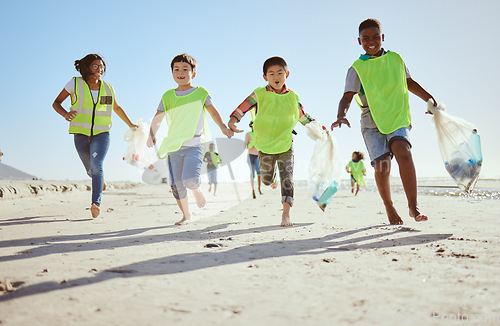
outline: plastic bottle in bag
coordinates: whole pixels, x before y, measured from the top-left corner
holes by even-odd
[[[342,173],[342,161],[339,156],[338,146],[332,133],[328,133],[319,122],[313,121],[306,125],[306,132],[312,139],[316,141],[310,162],[308,171],[309,177],[308,181],[310,194],[313,199],[323,211],[331,201],[334,195],[338,190]]]
[[[467,192],[472,191],[478,179],[482,163],[482,156],[480,142],[480,137],[474,125],[462,119],[453,116],[447,113],[443,104],[435,108],[431,99],[428,104],[428,111],[432,113],[431,121],[433,121],[435,126],[440,150],[446,169],[449,174],[461,189]]]

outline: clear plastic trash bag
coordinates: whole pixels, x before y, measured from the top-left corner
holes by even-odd
[[[124,161],[136,167],[141,170],[152,169],[154,168],[154,164],[158,159],[158,158],[154,149],[148,147],[146,143],[149,135],[149,125],[139,118],[135,123],[139,127],[135,129],[131,128],[125,132],[123,139],[129,144],[123,157]]]
[[[330,202],[340,186],[343,165],[339,153],[338,145],[331,131],[327,132],[320,123],[313,121],[306,125],[306,132],[310,138],[316,141],[310,162],[308,171],[309,177],[309,192],[313,199],[323,211]]]
[[[445,106],[441,103],[435,108],[431,99],[428,103],[428,110],[433,114],[431,120],[435,125],[440,151],[446,170],[462,190],[468,192],[472,191],[478,179],[482,163],[482,157],[480,141],[480,137],[474,125],[460,118],[451,115],[445,111]]]

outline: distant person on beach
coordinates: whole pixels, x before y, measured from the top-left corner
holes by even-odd
[[[400,55],[395,52],[387,51],[382,48],[384,36],[380,22],[375,19],[367,19],[360,24],[358,41],[366,53],[356,60],[348,70],[344,92],[338,107],[337,119],[330,128],[341,127],[343,123],[350,127],[350,122],[345,118],[354,95],[361,108],[361,131],[371,159],[371,163],[375,170],[375,178],[380,195],[384,203],[387,215],[391,224],[404,224],[393,205],[391,197],[390,182],[391,159],[394,155],[399,166],[399,171],[408,202],[409,216],[413,218],[418,222],[428,220],[427,216],[421,212],[417,206],[417,184],[415,167],[413,162],[409,137],[411,122],[408,98],[408,90],[427,102],[431,98],[436,106],[434,98],[415,81],[411,77],[409,72]]]
[[[2,151],[0,149],[0,163],[1,161],[1,160],[3,156],[4,155]]]
[[[75,61],[75,69],[80,72],[81,76],[72,78],[65,86],[53,103],[53,109],[69,122],[69,133],[74,135],[74,142],[77,151],[88,175],[92,178],[92,191],[91,214],[94,218],[99,216],[102,192],[106,187],[103,174],[103,163],[109,147],[110,139],[109,133],[111,126],[112,110],[131,128],[138,128],[130,120],[125,112],[116,101],[114,90],[109,83],[101,79],[107,69],[102,57],[96,54],[89,54],[83,58]],[[69,111],[63,108],[62,104],[67,97],[71,96],[71,106]]]
[[[184,53],[174,57],[171,63],[172,77],[179,87],[166,91],[163,95],[151,124],[150,136],[147,143],[151,148],[156,142],[156,134],[164,117],[166,118],[168,129],[167,137],[162,142],[157,154],[161,158],[168,157],[168,162],[172,192],[183,215],[182,219],[174,224],[181,225],[188,224],[191,218],[188,205],[187,188],[192,190],[198,208],[205,206],[206,201],[200,189],[204,138],[206,122],[205,110],[209,112],[212,118],[219,127],[222,133],[231,139],[233,131],[224,124],[219,113],[213,104],[211,97],[205,88],[192,85],[193,79],[196,75],[197,61],[192,57]]]
[[[206,152],[203,161],[207,163],[207,173],[209,181],[209,190],[208,190],[210,193],[212,185],[214,186],[214,193],[213,191],[214,196],[216,195],[217,183],[217,169],[220,164],[222,161],[219,154],[215,152],[215,144],[211,143],[210,143],[209,147],[209,151]]]
[[[259,167],[258,152],[255,146],[255,136],[253,130],[253,121],[251,121],[249,125],[252,130],[245,135],[245,146],[248,151],[248,162],[250,169],[250,181],[252,192],[252,196],[255,200],[256,197],[254,185],[255,174],[257,174],[258,190],[259,194],[262,194],[261,189],[261,172]]]
[[[364,157],[363,153],[359,152],[360,151],[356,151],[352,153],[352,160],[348,163],[346,167],[346,171],[350,174],[351,182],[351,192],[357,195],[361,186],[365,187],[366,185],[364,178],[366,174],[366,170],[363,161]]]
[[[285,82],[289,75],[288,67],[284,59],[280,57],[271,57],[264,62],[263,69],[263,78],[268,84],[264,87],[257,88],[231,113],[228,125],[234,132],[244,132],[236,128],[235,123],[240,121],[245,113],[255,108],[255,118],[253,124],[255,146],[258,150],[259,165],[264,185],[277,186],[276,169],[277,163],[280,175],[282,202],[283,208],[281,226],[292,226],[290,219],[290,209],[293,204],[294,189],[293,178],[293,163],[294,159],[292,143],[292,131],[299,120],[304,126],[313,120],[303,109],[297,94],[286,86]]]

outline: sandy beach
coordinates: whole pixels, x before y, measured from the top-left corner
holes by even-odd
[[[167,185],[154,185],[111,182],[103,197],[100,218],[92,219],[88,209],[90,198],[90,182],[51,181],[0,181],[0,281],[8,281],[13,287],[12,292],[0,292],[0,325],[13,325],[385,325],[500,324],[499,291],[500,253],[499,180],[479,180],[475,196],[462,196],[452,185],[427,179],[419,190],[420,207],[430,218],[428,222],[418,223],[407,216],[406,200],[399,186],[394,188],[393,200],[405,223],[402,227],[389,225],[378,193],[369,186],[354,197],[345,184],[323,213],[309,197],[305,182],[296,182],[295,204],[291,211],[294,227],[280,228],[281,208],[279,191],[264,187],[264,194],[252,200],[248,184],[220,184],[215,197],[202,186],[208,203],[202,210],[192,206],[194,222],[184,226],[172,225],[182,217]]]

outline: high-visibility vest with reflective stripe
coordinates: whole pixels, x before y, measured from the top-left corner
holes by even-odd
[[[257,112],[253,124],[253,128],[255,139],[255,147],[260,151],[267,154],[274,154],[283,153],[289,150],[292,145],[292,132],[299,119],[299,97],[295,92],[291,91],[285,94],[278,94],[271,91],[267,91],[265,87],[261,87],[254,90],[257,100]]]
[[[381,133],[385,134],[389,134],[402,127],[408,127],[411,123],[411,118],[409,106],[408,90],[404,63],[400,55],[395,52],[388,52],[386,54],[375,58],[370,58],[365,60],[365,56],[355,61],[352,66],[357,72],[366,95],[367,102],[374,121]]]
[[[71,111],[76,111],[76,117],[70,122],[69,133],[76,134],[83,134],[89,136],[97,135],[103,132],[108,132],[111,127],[111,122],[112,110],[115,98],[113,89],[110,84],[102,80],[101,80],[97,103],[94,104],[90,88],[82,77],[74,77],[75,81],[75,92],[71,97],[72,100]]]

